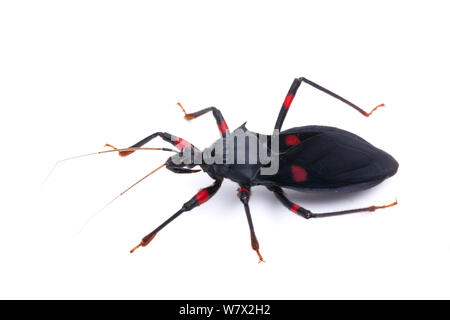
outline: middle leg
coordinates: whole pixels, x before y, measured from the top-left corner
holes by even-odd
[[[240,189],[238,191],[238,196],[244,206],[249,226],[251,238],[251,241],[252,249],[255,250],[259,258],[259,263],[261,262],[265,262],[259,251],[259,243],[256,236],[250,212],[249,205],[250,189],[249,187],[240,185]]]

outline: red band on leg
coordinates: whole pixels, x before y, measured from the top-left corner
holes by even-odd
[[[249,190],[248,189],[243,187],[244,188],[240,188],[238,191],[239,193],[244,191],[245,192],[249,193]]]
[[[192,146],[192,144],[181,138],[177,138],[179,139],[174,143],[177,148],[181,151],[182,151],[188,146]]]
[[[218,123],[218,127],[222,135],[223,134],[228,130],[228,128],[227,124],[224,119],[219,125]]]
[[[195,197],[197,200],[199,205],[207,201],[210,197],[210,196],[207,190],[203,189],[202,188],[195,196]]]
[[[290,106],[293,100],[294,96],[293,94],[288,94],[285,99],[283,105],[285,109],[288,109]]]

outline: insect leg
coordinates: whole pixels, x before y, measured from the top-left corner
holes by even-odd
[[[255,250],[259,258],[259,262],[264,262],[264,261],[259,251],[259,245],[254,229],[249,207],[249,200],[250,194],[249,187],[240,186],[240,188],[238,191],[238,196],[244,206],[249,226],[251,238],[251,245],[253,250]]]
[[[268,189],[273,192],[280,202],[292,211],[297,214],[307,219],[312,218],[318,218],[336,216],[354,213],[361,212],[372,212],[378,209],[381,209],[391,207],[397,204],[397,201],[387,205],[379,206],[372,206],[361,208],[347,210],[341,211],[330,212],[318,213],[314,213],[290,201],[285,195],[283,191],[280,187],[274,186],[267,186]]]
[[[218,128],[223,137],[225,137],[229,132],[229,130],[226,122],[224,119],[220,110],[214,107],[209,107],[193,113],[187,113],[181,104],[182,103],[178,103],[182,110],[185,114],[184,118],[187,120],[191,120],[203,115],[209,112],[212,112],[215,119],[217,123]]]
[[[351,102],[329,90],[303,77],[295,79],[292,84],[284,101],[277,119],[275,127],[275,130],[281,130],[282,125],[286,116],[290,106],[294,98],[296,93],[302,82],[304,82],[321,91],[343,102],[356,110],[365,116],[368,117],[377,109],[384,106],[384,104],[381,104],[372,109],[369,113],[365,111]]]
[[[142,146],[157,137],[161,138],[165,141],[170,143],[181,151],[182,151],[188,146],[190,146],[196,149],[192,144],[181,138],[175,136],[171,134],[164,132],[157,132],[152,134],[131,146],[130,148],[138,148]],[[121,156],[127,156],[134,152],[133,150],[128,150],[130,151],[120,151],[119,154]],[[116,148],[110,145],[106,145],[114,148]]]
[[[210,186],[200,190],[197,194],[182,206],[182,208],[164,222],[150,233],[142,239],[140,243],[135,247],[131,251],[132,254],[137,248],[147,246],[151,242],[158,232],[166,226],[176,218],[184,212],[189,211],[207,201],[217,192],[220,187],[222,183],[223,179],[218,179]]]

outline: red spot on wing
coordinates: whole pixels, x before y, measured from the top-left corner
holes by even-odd
[[[285,138],[285,144],[290,146],[299,144],[301,142],[299,138],[295,135],[287,135]]]
[[[224,119],[219,125],[218,123],[218,127],[222,135],[223,134],[228,130],[228,128],[227,124]]]
[[[302,182],[306,180],[307,178],[307,174],[306,170],[302,167],[300,166],[292,165],[291,168],[292,177],[294,181],[298,182]]]
[[[174,145],[181,151],[182,151],[188,146],[192,146],[192,144],[181,138],[178,138],[178,140],[174,142]]]
[[[288,94],[285,99],[283,105],[285,109],[288,109],[290,106],[294,98],[294,95],[292,94]]]
[[[290,210],[294,212],[295,213],[297,213],[297,211],[300,207],[300,206],[293,204]]]
[[[210,197],[210,196],[207,190],[203,189],[202,188],[195,196],[195,197],[197,200],[199,205],[207,201]]]

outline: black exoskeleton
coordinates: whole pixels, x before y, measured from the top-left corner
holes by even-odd
[[[328,193],[358,191],[373,187],[397,172],[398,162],[387,153],[375,147],[355,134],[337,128],[322,126],[308,126],[292,128],[281,132],[282,125],[300,84],[304,82],[350,106],[368,118],[374,110],[385,105],[378,106],[368,113],[352,103],[323,87],[305,78],[299,78],[294,80],[283,103],[272,136],[251,132],[243,125],[231,133],[221,113],[216,107],[207,108],[194,113],[186,113],[183,107],[179,104],[185,114],[185,119],[190,120],[212,111],[222,137],[211,147],[201,151],[185,140],[164,132],[157,132],[138,142],[129,148],[139,148],[154,138],[159,137],[178,148],[181,152],[169,158],[165,164],[168,169],[176,173],[190,173],[200,171],[193,168],[197,165],[215,181],[212,185],[199,191],[194,197],[184,204],[180,210],[148,235],[132,251],[141,246],[146,246],[160,230],[183,212],[188,211],[210,199],[221,186],[223,179],[229,179],[239,184],[238,196],[244,206],[250,230],[252,248],[256,251],[261,263],[262,259],[249,208],[249,201],[252,187],[260,185],[271,191],[281,203],[295,213],[307,219],[340,215],[373,210],[394,206],[397,202],[382,206],[375,206],[335,212],[314,213],[290,201],[283,192],[283,187],[299,191]],[[268,157],[265,162],[259,156],[261,152]],[[122,156],[129,154],[133,151],[121,152]],[[236,143],[242,136],[244,143]],[[258,156],[254,160],[255,151]],[[255,145],[254,151],[251,142]]]

